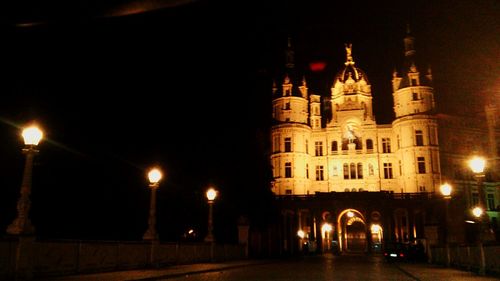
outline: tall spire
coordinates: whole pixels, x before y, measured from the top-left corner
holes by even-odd
[[[410,26],[411,25],[407,24],[406,37],[404,38],[405,58],[406,65],[409,71],[412,72],[417,72],[417,69],[415,63],[416,50],[415,49],[415,38],[411,35]]]
[[[292,48],[291,39],[290,35],[288,38],[287,48],[285,52],[286,58],[286,65],[285,63],[286,68],[291,69],[295,68],[294,67],[294,62],[295,56],[294,52]]]
[[[413,57],[415,54],[416,53],[415,48],[415,38],[411,35],[410,26],[411,25],[407,24],[407,34],[405,38],[404,37],[405,53],[405,57]]]

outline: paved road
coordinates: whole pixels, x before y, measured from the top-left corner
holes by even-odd
[[[166,280],[171,281],[175,280],[192,281],[295,281],[352,280],[426,280],[465,280],[500,280],[489,277],[480,277],[472,273],[453,269],[447,269],[425,264],[403,264],[386,263],[381,256],[362,256],[352,255],[340,256],[324,255],[273,263],[261,264],[224,270],[195,274],[187,274],[181,277],[165,278],[156,280]]]

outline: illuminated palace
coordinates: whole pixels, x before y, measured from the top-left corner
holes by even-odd
[[[405,67],[392,75],[392,91],[395,120],[390,124],[377,124],[372,107],[372,89],[367,75],[359,68],[351,44],[345,46],[346,56],[345,62],[331,82],[331,93],[324,95],[309,93],[305,78],[296,76],[294,53],[289,42],[286,52],[285,72],[273,85],[272,115],[274,124],[271,129],[271,161],[273,176],[271,187],[281,205],[284,222],[280,230],[284,248],[303,247],[293,241],[299,239],[317,242],[328,249],[332,247],[331,243],[339,243],[340,250],[368,250],[384,240],[413,241],[426,238],[430,241],[433,232],[438,235],[438,228],[430,226],[439,222],[439,210],[435,210],[441,199],[438,187],[446,181],[454,187],[453,196],[465,203],[465,207],[452,204],[452,208],[467,208],[477,203],[478,188],[465,162],[475,153],[488,157],[488,178],[485,182],[488,212],[495,226],[498,215],[499,185],[493,180],[498,160],[499,115],[494,104],[488,104],[486,114],[473,119],[446,115],[437,112],[430,68],[422,69],[416,60],[415,39],[409,33],[404,39]],[[466,212],[462,211],[463,216],[452,219],[457,227],[462,227]],[[466,234],[452,234],[456,242],[466,240]]]

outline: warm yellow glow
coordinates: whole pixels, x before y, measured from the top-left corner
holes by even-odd
[[[206,193],[207,198],[209,201],[213,201],[216,197],[217,196],[217,192],[214,188],[210,188]]]
[[[36,126],[31,126],[27,128],[26,128],[22,131],[22,135],[24,139],[25,145],[38,145],[38,144],[43,137],[43,132]]]
[[[483,209],[480,207],[477,207],[473,208],[472,212],[474,216],[478,218],[481,217],[482,213],[483,215]]]
[[[371,232],[374,233],[379,233],[382,229],[380,225],[376,224],[372,224],[371,227]]]
[[[332,225],[328,223],[324,223],[322,226],[322,233],[329,232],[333,231],[332,230]]]
[[[364,224],[364,222],[361,218],[357,217],[353,217],[349,219],[348,218],[347,225],[351,225],[355,222],[359,222]]]
[[[193,234],[194,232],[193,228],[192,230],[191,228],[188,232],[188,234]]]
[[[298,230],[297,234],[302,240],[305,236],[305,232],[302,230]]]
[[[150,170],[148,174],[148,178],[151,184],[155,184],[157,183],[161,180],[162,176],[162,175],[161,171],[157,168],[154,168]]]
[[[347,214],[348,217],[350,218],[354,217],[354,213],[352,211],[348,211]]]
[[[452,187],[450,184],[446,183],[440,186],[440,192],[441,192],[443,196],[447,197],[451,195]]]
[[[482,157],[474,156],[469,162],[469,166],[474,173],[483,173],[486,164],[486,160]]]

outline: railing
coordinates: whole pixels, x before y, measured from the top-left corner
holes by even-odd
[[[299,195],[275,195],[275,199],[284,201],[289,200],[293,200],[302,201],[314,199],[319,198],[325,199],[326,198],[331,199],[356,198],[380,198],[400,200],[414,200],[418,199],[422,200],[435,198],[436,197],[435,193],[430,192],[414,193],[395,193],[387,191],[374,192],[362,191],[360,192],[316,192],[315,194]]]

